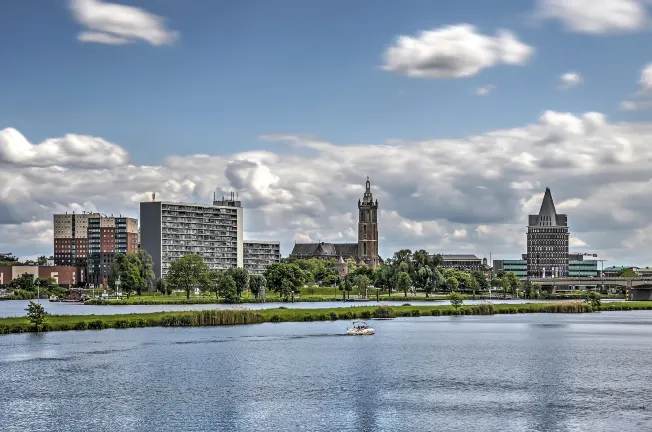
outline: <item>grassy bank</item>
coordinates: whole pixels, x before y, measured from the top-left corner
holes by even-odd
[[[59,315],[48,316],[43,330],[50,331],[146,327],[181,327],[238,325],[272,322],[300,322],[404,317],[462,315],[483,315],[529,313],[584,313],[595,312],[590,305],[577,302],[567,302],[550,304],[523,304],[517,305],[497,304],[484,304],[462,307],[458,309],[448,305],[440,306],[400,306],[394,307],[368,306],[344,308],[316,309],[287,309],[283,308],[259,310],[215,310],[104,315]],[[0,334],[31,332],[35,330],[26,318],[0,318]],[[628,302],[626,303],[605,303],[599,310],[606,311],[633,310],[652,310],[652,302]]]

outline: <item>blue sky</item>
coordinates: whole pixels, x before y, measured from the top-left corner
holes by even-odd
[[[24,0],[3,2],[0,20],[0,248],[26,257],[52,253],[51,214],[64,211],[95,210],[138,217],[139,203],[154,194],[165,200],[207,202],[215,192],[237,191],[245,204],[245,234],[248,239],[280,240],[285,255],[296,241],[356,241],[356,206],[367,174],[380,204],[380,252],[385,258],[401,248],[513,258],[524,252],[526,216],[537,212],[546,186],[551,187],[558,211],[569,214],[572,251],[596,252],[613,264],[652,264],[652,203],[652,122],[649,115],[652,107],[652,4],[646,0],[480,0],[340,1],[112,0]],[[573,78],[562,88],[562,75]]]
[[[226,154],[245,149],[266,148],[284,151],[275,144],[258,141],[256,136],[269,133],[306,133],[337,143],[379,143],[391,138],[414,139],[458,137],[487,130],[528,124],[546,109],[574,112],[601,111],[614,120],[643,118],[648,114],[619,112],[618,102],[636,90],[637,75],[652,53],[647,32],[609,37],[569,33],[556,21],[534,25],[527,18],[534,8],[534,2],[519,0],[485,1],[469,0],[441,1],[310,1],[296,0],[264,1],[146,0],[125,2],[166,18],[166,26],[181,33],[174,45],[154,48],[143,42],[120,46],[78,42],[75,35],[83,28],[73,18],[66,0],[4,2],[0,23],[0,50],[3,60],[0,84],[0,128],[14,126],[33,142],[71,132],[104,137],[125,147],[136,164],[160,163],[167,154]],[[537,49],[531,61],[523,67],[499,65],[466,79],[427,80],[398,76],[381,70],[382,54],[398,35],[416,35],[418,31],[459,23],[473,23],[483,34],[493,34],[497,28],[509,28],[525,43]],[[570,70],[581,71],[586,83],[570,92],[556,91],[559,75]],[[498,90],[484,99],[475,95],[474,90],[490,83]]]

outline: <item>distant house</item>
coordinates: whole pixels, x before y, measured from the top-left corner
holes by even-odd
[[[468,270],[472,271],[481,270],[483,265],[487,265],[487,258],[481,259],[474,255],[466,254],[467,255],[461,254],[462,255],[454,254],[440,254],[443,259],[443,267],[461,270]]]
[[[639,268],[634,266],[613,266],[602,269],[602,272],[605,278],[606,277],[617,277],[619,272],[623,270],[630,269],[636,273],[638,273]]]

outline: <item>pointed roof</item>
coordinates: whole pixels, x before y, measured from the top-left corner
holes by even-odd
[[[345,262],[342,256],[343,255],[339,255],[338,262],[340,264],[344,264]]]
[[[373,196],[371,190],[370,180],[368,176],[367,175],[365,186],[365,190],[362,202],[364,204],[373,204]]]
[[[550,190],[547,186],[544,196],[539,213],[539,217],[548,216],[550,221],[555,222],[556,220],[556,215],[557,215],[553,199]]]

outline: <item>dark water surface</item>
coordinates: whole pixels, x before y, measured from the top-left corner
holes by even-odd
[[[570,315],[552,314],[406,318],[389,321],[370,321],[377,333],[370,337],[343,336],[347,322],[265,324],[225,328],[157,328],[8,335],[0,337],[0,431],[464,431],[652,431],[652,312],[646,311]]]
[[[225,309],[252,309],[252,310],[283,307],[290,308],[335,308],[361,306],[367,306],[390,305],[399,306],[406,303],[413,305],[434,306],[451,304],[448,300],[437,300],[433,301],[413,300],[409,297],[402,301],[393,301],[343,302],[339,301],[321,302],[308,302],[282,303],[278,302],[258,303],[224,304],[192,304],[172,305],[168,304],[152,305],[87,305],[80,303],[50,302],[46,300],[40,301],[48,313],[56,315],[98,315],[144,313],[168,311]],[[25,316],[29,300],[11,300],[7,301],[0,301],[0,317],[16,317]],[[512,300],[492,299],[490,303],[499,304],[549,303],[556,301],[568,301],[566,300],[524,300],[516,299]],[[486,302],[485,300],[465,300],[464,304],[471,305]],[[621,300],[608,300],[612,301],[623,301]]]

